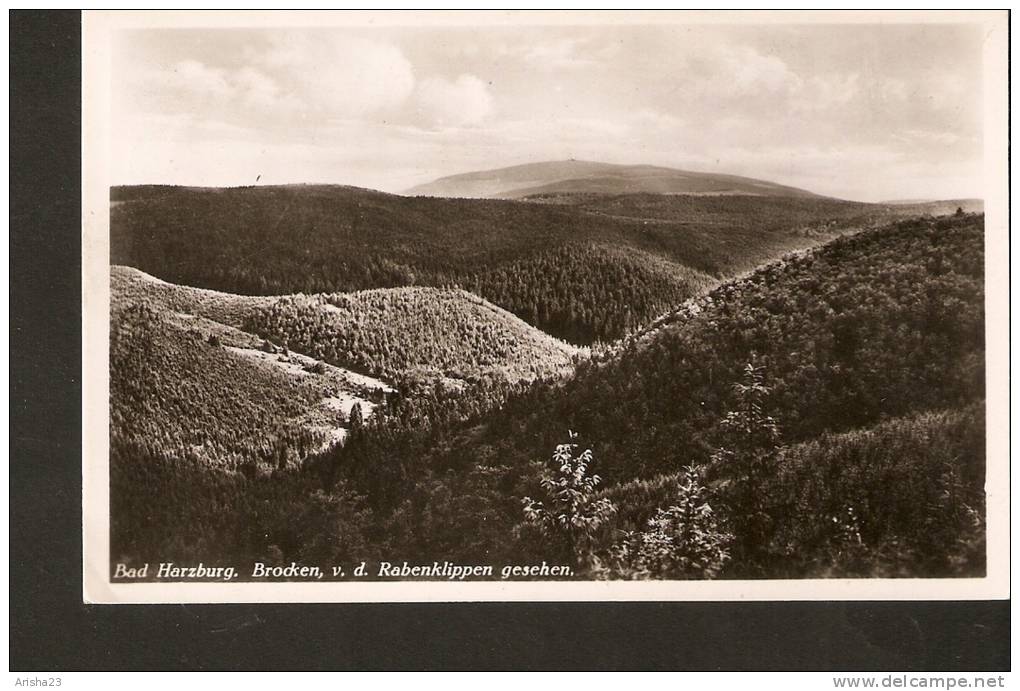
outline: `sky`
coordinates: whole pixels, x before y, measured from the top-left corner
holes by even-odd
[[[222,186],[306,182],[348,184],[396,193],[445,175],[547,160],[579,159],[628,164],[651,164],[759,178],[842,198],[868,201],[982,196],[981,30],[975,25],[672,25],[385,27],[118,30],[113,38],[111,83],[112,175],[114,184],[154,183]]]

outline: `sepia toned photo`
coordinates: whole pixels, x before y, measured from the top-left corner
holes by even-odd
[[[85,599],[96,602],[640,599],[859,599],[1004,597],[1008,592],[1006,13],[1002,12],[565,12],[93,13],[84,14]]]

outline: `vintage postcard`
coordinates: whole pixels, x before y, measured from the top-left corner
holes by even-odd
[[[85,12],[83,34],[84,600],[97,603],[593,600],[992,599],[1009,597],[1007,11],[787,12],[186,12]]]

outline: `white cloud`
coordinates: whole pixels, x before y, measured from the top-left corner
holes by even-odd
[[[832,74],[811,77],[804,82],[792,104],[795,109],[805,111],[823,111],[837,107],[844,107],[858,97],[861,92],[859,74],[855,72],[847,74]]]
[[[818,27],[729,31],[704,28],[606,27],[427,29],[315,29],[258,31],[122,32],[112,97],[119,181],[236,184],[262,176],[263,181],[336,181],[400,191],[429,176],[512,163],[573,157],[627,163],[643,162],[751,175],[856,199],[931,196],[927,188],[950,190],[971,171],[981,155],[981,73],[976,44],[943,42],[937,55],[904,49],[902,32],[873,27],[829,32]]]
[[[573,70],[591,66],[610,57],[615,46],[601,47],[596,46],[587,38],[545,37],[529,42],[498,40],[482,43],[471,42],[460,47],[459,54],[473,60],[487,56],[502,62],[509,59],[530,70],[549,72],[560,70]]]
[[[321,111],[333,117],[352,117],[376,113],[399,106],[413,93],[415,81],[413,68],[400,49],[388,43],[329,33],[318,34],[305,32],[273,35],[271,48],[260,58],[265,68],[279,74],[285,82],[292,85],[303,102],[313,111]]]
[[[277,82],[259,70],[249,67],[245,67],[233,74],[232,79],[245,103],[252,107],[270,109],[289,109],[299,107],[299,102],[292,95],[283,93]]]
[[[926,99],[931,106],[940,110],[955,110],[961,108],[961,104],[973,98],[974,85],[968,85],[964,79],[957,75],[934,75],[923,81],[918,94],[922,99]]]
[[[535,44],[527,48],[523,53],[524,60],[533,66],[542,69],[575,69],[592,65],[594,62],[591,58],[581,54],[579,50],[582,42],[576,39],[568,39],[564,38]]]
[[[417,92],[417,103],[419,111],[432,123],[438,126],[449,126],[456,127],[479,124],[492,112],[492,97],[486,84],[474,75],[462,74],[453,81],[442,77],[433,77],[423,80],[419,85]]]
[[[190,91],[197,94],[208,95],[219,97],[228,97],[233,90],[226,77],[225,71],[207,66],[199,61],[189,59],[175,63],[168,68],[160,71],[154,76],[158,85],[166,89]]]
[[[718,48],[714,56],[716,70],[721,74],[713,75],[713,80],[718,80],[717,87],[723,93],[734,97],[751,96],[761,94],[774,94],[795,91],[801,87],[802,79],[789,68],[785,62],[776,56],[764,55],[747,46],[727,46]]]
[[[187,106],[193,103],[228,102],[234,93],[234,87],[230,82],[225,70],[209,66],[197,60],[185,59],[166,65],[141,70],[132,74],[130,86],[136,97],[149,110],[156,112],[173,109],[172,104],[176,101],[180,101],[182,106]]]
[[[411,64],[399,49],[387,43],[333,34],[271,34],[269,48],[261,52],[250,50],[246,56],[248,65],[240,67],[211,66],[195,59],[180,60],[167,66],[150,67],[134,72],[129,90],[140,109],[149,112],[186,112],[199,116],[220,117],[228,110],[247,119],[278,119],[299,113],[328,119],[358,117],[394,110],[406,103],[414,90],[415,78]]]
[[[153,114],[181,113],[196,117],[236,108],[255,109],[265,112],[288,112],[301,105],[293,96],[282,91],[276,81],[258,70],[248,67],[237,70],[212,67],[195,60],[183,60],[165,67],[142,70],[134,75],[132,87],[140,110]]]
[[[644,130],[663,131],[670,132],[679,130],[686,126],[687,122],[685,119],[672,114],[663,112],[649,108],[644,108],[635,112],[632,117],[632,126]]]
[[[909,93],[908,85],[904,80],[895,78],[877,79],[877,88],[883,99],[893,101],[903,101],[908,97]]]
[[[898,135],[893,135],[893,138],[905,142],[919,142],[926,145],[953,145],[960,141],[962,137],[956,133],[945,131],[936,131],[917,129],[907,129]]]

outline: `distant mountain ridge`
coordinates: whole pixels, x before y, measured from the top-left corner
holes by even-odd
[[[822,196],[809,191],[762,180],[732,175],[689,171],[650,165],[623,165],[570,159],[563,161],[549,161],[467,173],[444,177],[406,190],[405,195],[462,198],[493,198],[518,199],[534,195],[573,193],[623,194],[641,193],[687,195],[737,195],[818,198]]]

